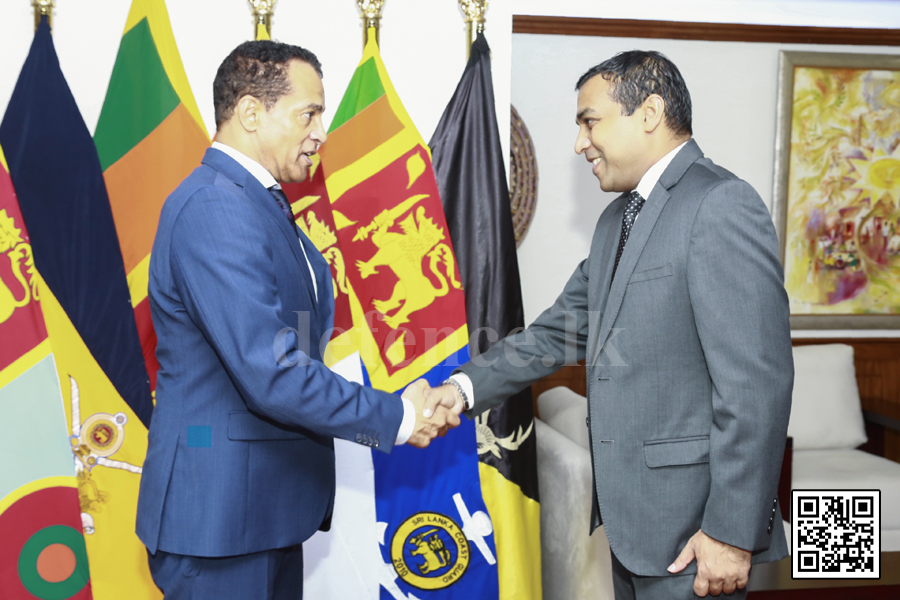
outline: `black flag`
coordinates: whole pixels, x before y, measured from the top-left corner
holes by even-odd
[[[476,356],[517,328],[525,326],[509,193],[496,117],[489,48],[483,35],[479,34],[471,49],[471,55],[460,82],[442,117],[430,142],[433,166],[465,292],[471,356]],[[528,539],[522,552],[515,555],[503,539],[513,540],[512,533],[508,539],[495,512],[493,515],[499,558],[501,597],[505,597],[504,584],[512,579],[504,576],[507,569],[517,569],[519,578],[531,568],[540,573],[539,513],[535,437],[533,431],[533,404],[529,387],[478,419],[479,458],[520,489],[520,494],[498,491],[498,498],[491,490],[510,490],[508,485],[494,486],[482,471],[483,494],[489,511],[495,499],[498,510],[507,511],[521,505],[521,523],[505,522],[510,527],[524,527],[534,539]],[[489,341],[487,329],[495,330],[500,337]],[[529,597],[519,581],[519,597]],[[504,551],[510,551],[507,561],[503,560]],[[539,581],[534,597],[540,597]]]

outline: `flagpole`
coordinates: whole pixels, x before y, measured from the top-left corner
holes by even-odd
[[[55,7],[54,0],[32,0],[32,6],[34,10],[35,24],[35,32],[38,28],[42,17],[47,15],[48,23],[52,31],[53,23],[53,10]]]
[[[374,29],[375,41],[377,45],[380,45],[380,29],[381,11],[385,0],[356,0],[361,13],[361,17],[363,21],[363,45],[364,49],[368,39],[368,33],[369,29]]]
[[[274,6],[277,0],[248,0],[251,8],[254,19],[254,40],[266,40],[271,39],[272,20],[274,15]]]
[[[466,39],[467,59],[471,56],[471,47],[475,40],[478,33],[483,33],[485,24],[485,13],[487,8],[488,0],[458,0],[460,7],[464,14],[467,27]]]

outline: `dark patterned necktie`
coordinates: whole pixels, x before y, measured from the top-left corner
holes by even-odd
[[[623,216],[620,238],[616,255],[614,267],[611,282],[615,275],[626,243],[638,214],[645,202],[644,198],[636,190],[631,192]]]
[[[299,231],[293,216],[287,197],[281,188],[277,185],[267,188],[278,204],[281,210],[290,223],[294,231],[299,235]]]

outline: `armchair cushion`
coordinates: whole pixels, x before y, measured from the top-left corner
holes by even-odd
[[[829,449],[853,449],[867,441],[856,378],[852,347],[844,344],[824,344],[818,345],[794,346],[793,351],[795,373],[792,404],[788,433],[793,439],[794,450]]]
[[[589,451],[589,436],[586,424],[587,414],[587,399],[583,396],[566,387],[560,386],[543,392],[538,398],[538,409],[541,419],[548,425],[585,449]]]

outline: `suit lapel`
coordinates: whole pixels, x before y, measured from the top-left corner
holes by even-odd
[[[621,233],[621,223],[625,207],[627,203],[627,196],[623,195],[612,202],[619,203],[612,212],[605,225],[605,230],[598,232],[601,240],[596,265],[592,264],[590,276],[591,281],[599,281],[598,287],[594,287],[596,298],[596,304],[589,307],[591,311],[589,315],[589,331],[599,331],[605,309],[609,296],[611,276],[615,260],[615,255]],[[594,356],[598,350],[593,344],[596,340],[596,336],[589,336],[588,356]]]
[[[253,204],[269,216],[285,236],[300,267],[299,271],[303,279],[312,304],[315,311],[317,306],[312,280],[300,240],[273,197],[267,189],[251,174],[230,157],[222,152],[213,148],[208,148],[202,162],[214,168],[225,175],[241,188]]]
[[[669,191],[682,177],[690,166],[701,157],[702,153],[692,138],[678,153],[660,177],[636,220],[624,249],[615,277],[610,288],[609,280],[614,264],[614,253],[611,261],[607,261],[604,285],[609,291],[601,310],[599,333],[596,338],[597,344],[594,348],[592,364],[597,364],[603,347],[610,334],[622,304],[627,286],[643,249],[647,242],[663,209],[671,196]],[[621,209],[614,214],[618,215],[619,232],[621,232],[621,218],[624,208],[624,201]],[[614,236],[617,248],[619,235]]]

